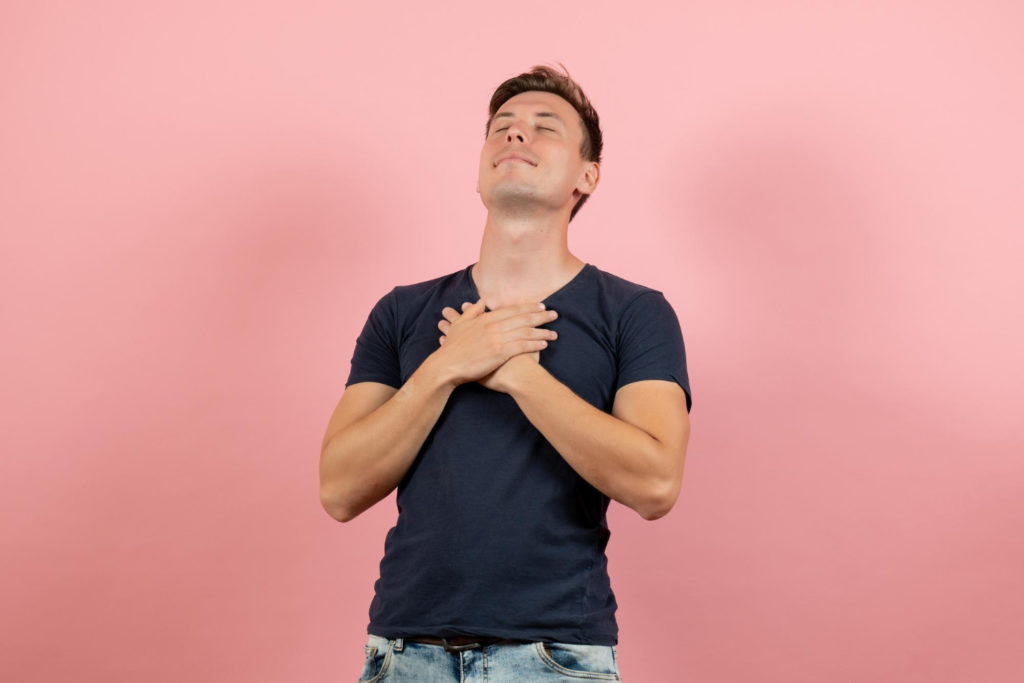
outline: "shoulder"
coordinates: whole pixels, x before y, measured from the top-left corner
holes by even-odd
[[[375,308],[383,315],[389,315],[395,323],[404,328],[406,324],[424,310],[433,307],[436,301],[448,299],[452,292],[465,292],[468,267],[438,277],[406,284],[396,285],[379,299]]]
[[[681,342],[681,329],[677,313],[662,291],[654,288],[599,269],[595,269],[600,314],[614,335],[620,351],[634,344],[656,340],[677,339]]]
[[[399,298],[403,300],[411,298],[449,286],[462,277],[465,273],[465,268],[460,270],[430,279],[408,284],[403,284],[395,286],[392,292]]]
[[[430,279],[412,283],[395,286],[391,292],[397,307],[403,310],[416,310],[432,299],[445,296],[449,292],[461,288],[467,277],[467,269],[462,269]]]
[[[666,299],[661,291],[649,286],[641,284],[593,266],[594,278],[598,295],[607,311],[617,316],[621,315],[638,304],[643,305],[657,305]]]

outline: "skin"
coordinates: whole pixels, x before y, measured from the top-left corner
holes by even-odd
[[[495,114],[480,154],[477,191],[488,210],[478,262],[473,266],[472,275],[480,295],[492,310],[506,305],[541,300],[573,278],[585,264],[568,250],[567,229],[572,208],[582,193],[589,194],[596,189],[600,175],[599,164],[582,159],[579,151],[584,133],[582,123],[574,108],[562,98],[547,92],[526,92],[509,99]],[[521,156],[535,163],[500,160],[507,155]]]
[[[573,279],[586,263],[568,251],[567,236],[570,213],[580,195],[594,193],[600,178],[599,164],[583,159],[579,149],[585,132],[575,108],[557,95],[544,92],[526,92],[509,99],[497,110],[480,153],[477,191],[488,211],[479,256],[471,271],[481,299],[441,311],[439,346],[399,389],[368,381],[348,387],[328,425],[321,454],[321,501],[329,515],[346,522],[391,492],[408,470],[455,387],[470,380],[512,396],[524,414],[581,477],[608,496],[637,511],[645,519],[656,519],[667,513],[678,497],[690,428],[683,390],[674,382],[655,380],[634,382],[617,390],[611,415],[593,407],[552,376],[538,361],[548,343],[557,343],[555,332],[538,327],[558,316],[538,303]],[[522,160],[504,160],[510,154]]]

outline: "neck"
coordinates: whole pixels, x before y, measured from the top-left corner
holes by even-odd
[[[481,245],[479,262],[472,267],[472,275],[478,291],[491,310],[504,306],[542,300],[572,279],[586,263],[569,252],[567,243],[568,215],[548,214],[537,216],[507,216],[489,212]]]

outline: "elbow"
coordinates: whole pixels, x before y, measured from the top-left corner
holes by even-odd
[[[331,518],[339,522],[349,522],[357,517],[379,500],[382,496],[378,495],[374,498],[368,498],[365,494],[361,495],[357,492],[334,486],[327,487],[321,486],[320,493],[321,505]]]
[[[651,509],[653,510],[646,510],[639,515],[646,521],[654,521],[664,516],[668,511],[657,510]]]
[[[337,475],[331,475],[325,466],[324,454],[322,451],[320,461],[319,497],[321,505],[330,517],[339,522],[348,522],[357,516],[361,511],[353,511],[350,498],[347,494],[342,482]]]
[[[321,505],[331,518],[340,522],[346,522],[352,518],[345,509],[337,505],[333,502],[321,496]]]
[[[685,460],[685,449],[677,455],[665,456],[672,464],[661,472],[659,476],[647,486],[646,495],[638,506],[634,508],[644,520],[649,521],[660,519],[669,513],[676,503],[681,490],[683,474],[683,464]]]
[[[329,516],[335,520],[344,523],[350,521],[356,517],[358,513],[354,514],[350,508],[339,501],[336,496],[333,496],[321,489],[320,500],[322,506]]]
[[[661,518],[668,514],[674,506],[678,498],[680,486],[674,482],[655,488],[655,493],[635,509],[645,521],[653,521]]]
[[[663,504],[659,505],[653,505],[641,508],[638,512],[645,521],[653,521],[665,516],[670,511],[673,506],[672,504]]]
[[[343,523],[353,520],[384,497],[394,489],[397,483],[390,486],[378,484],[375,478],[354,479],[343,474],[336,473],[331,476],[325,476],[322,469],[319,488],[321,505],[331,518]]]

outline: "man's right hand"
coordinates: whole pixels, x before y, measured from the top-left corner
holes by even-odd
[[[441,321],[438,326],[444,333],[444,343],[432,355],[444,374],[456,385],[477,380],[491,373],[511,357],[519,354],[537,352],[546,347],[548,341],[558,337],[554,331],[537,327],[555,320],[557,313],[544,309],[543,304],[533,303],[513,305],[485,313],[485,302],[481,299],[463,309],[460,317],[453,322]]]

